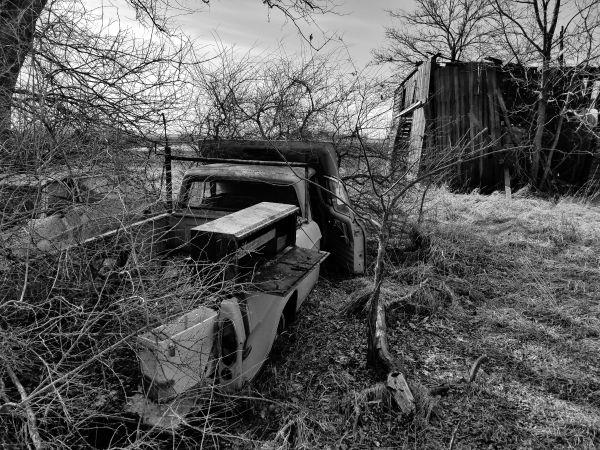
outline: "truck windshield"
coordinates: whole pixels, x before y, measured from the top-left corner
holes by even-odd
[[[284,185],[266,182],[227,180],[207,180],[205,181],[192,181],[188,186],[182,203],[188,207],[229,211],[235,211],[249,207],[261,202],[271,202],[289,204],[300,207],[296,192],[293,185]]]

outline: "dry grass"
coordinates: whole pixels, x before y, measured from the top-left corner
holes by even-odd
[[[153,448],[164,444],[164,438],[148,430],[136,430],[137,421],[124,413],[125,398],[138,390],[140,379],[135,353],[137,336],[200,305],[217,304],[222,295],[231,295],[230,286],[222,283],[217,270],[221,265],[207,268],[194,265],[182,257],[165,260],[159,253],[161,249],[159,231],[148,226],[119,230],[116,234],[97,241],[82,243],[93,230],[96,235],[100,226],[89,213],[88,204],[66,205],[64,215],[56,214],[49,218],[66,226],[63,216],[90,219],[74,223],[68,234],[53,233],[53,250],[46,252],[38,251],[36,233],[23,234],[27,239],[10,239],[34,228],[35,216],[42,206],[34,203],[23,218],[13,211],[3,210],[0,216],[0,241],[5,244],[0,253],[0,448],[85,448],[94,443],[114,447],[126,446]],[[154,180],[147,180],[142,165],[135,172],[122,170],[119,174],[130,182],[113,193],[140,194],[130,203],[144,208],[157,202],[145,189]],[[141,211],[128,208],[127,198],[119,198],[130,222],[140,219]],[[94,205],[113,214],[107,205],[114,195]],[[213,430],[223,428],[214,423],[205,433],[209,442]],[[132,192],[129,187],[136,183],[145,188]],[[75,226],[84,223],[84,231]]]
[[[592,449],[600,447],[600,270],[600,210],[568,198],[557,203],[536,199],[505,200],[502,196],[452,195],[442,190],[430,193],[424,225],[431,242],[427,256],[411,265],[395,267],[383,292],[389,300],[414,291],[408,308],[405,301],[390,308],[388,316],[391,350],[402,360],[417,397],[418,409],[414,418],[402,419],[378,402],[361,405],[360,415],[343,405],[357,393],[375,383],[375,375],[365,368],[365,319],[342,319],[338,313],[350,293],[363,286],[363,280],[323,279],[290,333],[278,345],[276,354],[253,388],[270,401],[254,400],[239,409],[238,427],[247,440],[229,441],[234,448],[447,448],[454,435],[453,448],[575,448]],[[473,362],[484,353],[489,357],[474,383],[462,382]],[[431,398],[428,389],[448,382],[451,386],[446,396]],[[296,420],[302,421],[301,434],[288,433],[285,440],[280,431]]]
[[[128,438],[103,444],[114,447],[153,448],[344,449],[381,447],[446,449],[454,436],[454,448],[597,448],[600,444],[600,209],[570,199],[555,203],[528,197],[507,201],[502,196],[454,195],[442,190],[429,192],[423,225],[429,247],[408,256],[394,254],[395,261],[405,261],[389,268],[389,276],[383,291],[384,299],[408,298],[389,307],[388,316],[391,351],[401,359],[418,404],[415,417],[403,418],[379,401],[361,402],[359,393],[380,381],[365,365],[366,329],[364,317],[346,318],[339,314],[351,293],[364,286],[367,280],[323,277],[295,324],[283,334],[261,376],[246,391],[232,398],[206,394],[211,400],[185,428],[172,435],[160,435],[131,424],[119,436]],[[209,289],[206,284],[193,284],[185,274],[186,267],[173,268],[131,262],[108,296],[107,286],[88,279],[73,280],[57,270],[60,262],[48,259],[39,267],[30,264],[28,277],[39,277],[23,292],[26,263],[15,264],[2,278],[0,365],[5,386],[0,391],[11,401],[18,400],[18,393],[3,368],[12,367],[29,393],[49,385],[55,378],[66,377],[31,401],[42,440],[52,448],[82,446],[94,440],[89,435],[112,436],[126,393],[138,386],[128,337],[148,328],[148,316],[157,320],[192,308]],[[0,446],[29,441],[25,417],[19,410],[0,410],[0,427],[10,432],[0,436]],[[489,358],[474,384],[463,382],[473,361],[485,353]],[[89,273],[76,265],[89,260],[72,254],[60,264],[70,263],[70,273]],[[452,385],[444,397],[431,397],[428,389],[443,384]],[[16,302],[23,294],[27,304]],[[164,297],[162,302],[146,301]]]

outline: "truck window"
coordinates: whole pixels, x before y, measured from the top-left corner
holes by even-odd
[[[342,181],[336,178],[326,176],[324,177],[326,188],[329,192],[323,192],[323,196],[328,204],[334,208],[338,212],[345,214],[349,214],[349,200],[347,192]]]
[[[191,208],[198,208],[231,211],[235,211],[252,206],[263,201],[288,204],[299,206],[298,198],[293,185],[280,185],[272,183],[242,180],[207,180],[205,181],[193,181],[189,184],[186,192],[187,196],[187,206]]]

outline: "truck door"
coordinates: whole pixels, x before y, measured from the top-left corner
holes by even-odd
[[[324,237],[325,247],[331,254],[329,258],[337,266],[350,273],[361,274],[365,272],[365,252],[366,246],[364,229],[349,206],[350,204],[346,190],[340,179],[323,175],[319,181],[323,189],[316,189],[312,196],[312,203],[313,209],[322,208],[320,220],[320,224],[323,229],[322,233]]]

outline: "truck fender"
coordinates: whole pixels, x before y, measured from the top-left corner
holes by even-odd
[[[220,384],[228,390],[234,390],[239,389],[243,386],[242,367],[242,363],[244,348],[246,337],[242,312],[237,298],[233,297],[222,302],[220,306],[217,329],[217,354],[218,358],[217,371],[217,378]]]
[[[313,220],[303,223],[301,227],[297,229],[296,234],[296,246],[307,249],[312,250],[320,250],[320,245],[322,236],[321,231],[317,223]]]

